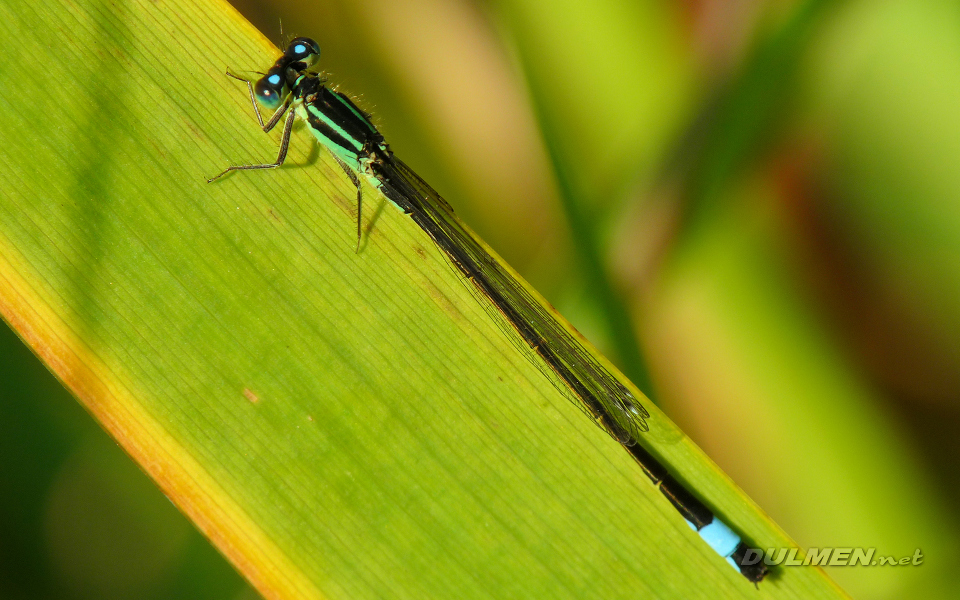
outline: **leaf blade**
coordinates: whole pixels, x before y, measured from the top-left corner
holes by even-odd
[[[699,541],[618,446],[582,417],[501,334],[426,237],[410,220],[381,203],[361,255],[352,253],[352,190],[325,154],[311,165],[306,136],[297,136],[292,165],[277,172],[232,176],[208,187],[204,179],[227,163],[276,150],[254,126],[243,90],[221,74],[225,62],[269,63],[270,46],[220,3],[106,4],[4,9],[4,26],[24,47],[5,49],[0,121],[12,140],[3,150],[0,244],[3,316],[134,458],[265,596],[278,598],[365,597],[390,593],[421,597],[686,595],[755,594],[747,583]],[[786,544],[785,540],[661,414],[648,405],[655,449],[736,526]],[[55,78],[31,77],[30,64],[57,62],[63,38],[78,65]],[[831,595],[821,576],[796,574],[797,585]]]

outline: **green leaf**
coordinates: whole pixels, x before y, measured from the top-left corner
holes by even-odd
[[[353,252],[354,192],[327,154],[314,155],[307,135],[297,135],[288,166],[275,172],[240,173],[208,186],[204,180],[228,164],[271,159],[277,144],[255,127],[245,88],[222,74],[227,65],[270,65],[277,51],[223,2],[164,2],[8,3],[0,6],[0,27],[6,40],[0,59],[0,122],[6,138],[0,154],[0,314],[163,490],[267,598],[456,597],[757,597],[757,591],[702,542],[619,446],[565,399],[495,326],[425,234],[368,186],[367,238],[359,253]],[[789,541],[649,402],[651,431],[643,442],[725,519],[761,547],[790,545]],[[815,568],[784,569],[759,586],[770,597],[835,597],[843,595]]]

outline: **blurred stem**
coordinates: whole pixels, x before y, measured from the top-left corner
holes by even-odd
[[[538,121],[556,178],[562,207],[570,226],[575,254],[579,257],[584,274],[592,296],[598,300],[611,339],[622,370],[652,401],[656,402],[652,383],[641,348],[637,342],[633,321],[620,295],[615,291],[602,256],[597,234],[592,220],[582,208],[584,195],[577,187],[569,174],[569,168],[560,153],[558,141],[555,137],[549,119],[544,117],[544,107],[540,106],[539,97],[531,84],[533,101]]]
[[[556,132],[562,119],[554,118],[550,109],[550,94],[546,94],[536,75],[537,71],[521,44],[513,43],[515,53],[529,89],[532,107],[555,176],[562,208],[570,227],[574,254],[578,259],[592,298],[597,302],[620,369],[647,397],[656,402],[646,361],[638,343],[632,318],[620,295],[616,292],[604,260],[594,221],[585,209],[587,196],[576,182],[570,161],[566,160]],[[510,21],[509,11],[501,11],[502,17]],[[517,27],[506,27],[507,34],[517,31]]]
[[[713,217],[722,192],[729,180],[779,133],[780,116],[789,102],[799,59],[823,10],[837,7],[839,3],[826,0],[801,0],[784,20],[781,26],[757,42],[739,71],[702,113],[690,129],[695,130],[681,146],[678,153],[688,170],[687,189],[688,201],[681,229],[681,237]]]

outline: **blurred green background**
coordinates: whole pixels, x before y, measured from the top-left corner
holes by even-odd
[[[279,44],[280,31],[317,38],[329,77],[371,113],[396,152],[449,199],[461,216],[638,383],[802,547],[875,547],[882,556],[925,555],[922,567],[827,568],[830,575],[855,598],[958,597],[960,426],[960,7],[942,0],[552,0],[237,0],[235,7]],[[0,340],[0,598],[257,598],[250,589],[105,435],[6,328]],[[264,69],[266,65],[234,65],[238,71]]]

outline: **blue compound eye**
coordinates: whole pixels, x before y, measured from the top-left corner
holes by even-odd
[[[319,46],[312,38],[301,37],[292,40],[284,56],[292,62],[303,63],[305,68],[311,66],[316,63],[319,58],[320,52]]]
[[[285,97],[289,93],[286,80],[278,68],[274,67],[255,83],[254,90],[255,98],[260,105],[269,109],[274,109],[278,108]]]
[[[256,96],[257,101],[263,106],[267,108],[276,108],[280,105],[279,95],[275,90],[269,89],[263,89],[258,92]]]

